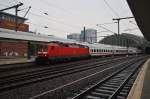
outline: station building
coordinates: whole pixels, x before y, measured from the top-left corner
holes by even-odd
[[[27,55],[27,42],[22,41],[18,40],[2,39],[1,37],[0,42],[0,56],[9,56],[9,57],[13,56],[11,57],[15,56],[26,57]],[[17,26],[16,23],[16,17],[15,15],[4,12],[0,12],[0,28],[5,29],[17,31],[21,31],[24,32],[29,33],[29,25],[24,23],[26,22],[25,21],[28,19],[21,17],[17,16]]]

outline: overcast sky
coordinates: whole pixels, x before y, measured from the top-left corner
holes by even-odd
[[[22,9],[19,13],[20,16],[24,16],[25,12],[26,12],[28,7],[30,6],[32,7],[27,16],[25,17],[29,19],[27,22],[30,26],[30,30],[36,32],[43,34],[59,36],[58,37],[66,38],[67,35],[71,33],[80,33],[84,26],[87,28],[94,28],[98,30],[98,32],[102,33],[98,33],[98,36],[103,36],[113,34],[111,32],[100,32],[102,31],[107,31],[95,25],[97,24],[110,23],[111,23],[113,18],[124,17],[128,17],[132,16],[132,14],[130,10],[126,1],[127,0],[0,0],[0,7],[1,9],[6,7],[7,6],[11,6],[20,2],[22,2],[24,5],[18,9]],[[134,24],[136,23],[134,19],[122,20],[120,23],[120,28],[121,33],[127,33],[139,35],[141,36],[142,35],[140,31],[135,28],[139,28]],[[107,28],[117,33],[117,24],[115,23],[113,24],[108,24],[102,26],[106,28]],[[14,13],[14,10],[10,10],[9,13]],[[132,23],[128,22],[130,21],[134,22]],[[128,31],[126,31],[130,29],[132,30]],[[44,27],[48,27],[49,28],[44,28]]]

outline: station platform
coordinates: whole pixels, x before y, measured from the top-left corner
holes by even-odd
[[[29,59],[20,57],[14,58],[11,57],[11,58],[0,57],[0,65],[9,64],[21,63],[32,62],[36,59],[34,58]]]
[[[150,99],[150,59],[148,59],[144,64],[141,69],[137,77],[131,90],[127,98],[128,99]]]

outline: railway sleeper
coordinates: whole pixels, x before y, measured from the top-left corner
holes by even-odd
[[[96,92],[104,93],[108,94],[112,94],[114,92],[110,90],[99,89],[95,89]]]
[[[91,96],[100,97],[98,98],[103,98],[107,99],[110,95],[111,94],[101,93],[95,92],[91,92]]]
[[[126,99],[126,97],[122,96],[117,96],[116,99]]]
[[[113,88],[101,86],[102,87],[98,87],[105,90],[114,91],[117,89]]]
[[[114,88],[118,88],[118,85],[114,86],[115,85],[103,84],[102,86]]]

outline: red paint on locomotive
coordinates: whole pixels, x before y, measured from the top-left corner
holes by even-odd
[[[44,46],[44,49],[42,46],[38,52],[38,58],[44,58],[53,59],[57,58],[55,59],[60,58],[66,58],[79,57],[83,57],[81,56],[85,57],[89,56],[89,48],[85,46],[81,45],[74,44],[58,43],[49,43],[49,44]]]

